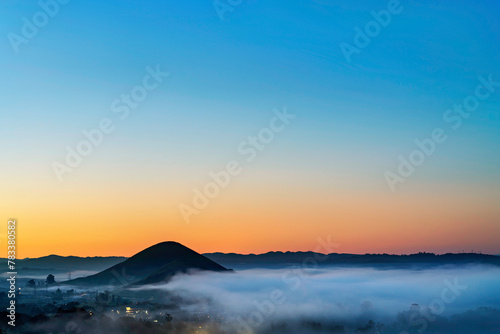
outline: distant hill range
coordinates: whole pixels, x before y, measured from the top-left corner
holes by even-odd
[[[64,285],[83,286],[135,286],[165,282],[178,273],[187,273],[193,271],[207,271],[226,272],[233,271],[227,269],[202,255],[176,242],[162,242],[146,249],[138,253],[126,260],[96,274],[63,282]]]
[[[45,272],[54,274],[62,272],[77,271],[81,270],[86,271],[100,271],[110,267],[120,262],[124,261],[127,257],[85,257],[49,255],[44,257],[36,258],[16,259],[16,265],[17,269],[20,273],[35,272],[42,274]],[[7,259],[1,257],[0,262],[0,266],[7,269]]]
[[[283,268],[293,266],[365,266],[384,268],[422,268],[451,265],[482,264],[500,266],[500,256],[472,253],[444,254],[420,253],[408,255],[373,254],[323,254],[311,252],[271,252],[256,255],[252,254],[246,255],[231,253],[210,253],[201,255],[183,245],[173,242],[164,242],[151,247],[129,258],[123,257],[81,257],[71,256],[65,257],[54,255],[44,257],[16,260],[19,275],[37,275],[59,274],[58,278],[69,272],[83,271],[98,272],[94,275],[80,278],[65,282],[77,285],[114,285],[121,286],[133,284],[148,284],[168,280],[175,272],[186,272],[190,270],[202,270],[225,271],[229,268],[237,270],[255,268]],[[0,259],[0,266],[7,267],[7,259]]]
[[[420,253],[408,255],[372,254],[341,254],[337,253],[325,254],[310,252],[268,252],[268,253],[256,255],[254,254],[244,255],[232,253],[212,253],[204,254],[206,257],[223,265],[235,269],[262,268],[282,268],[292,266],[354,266],[389,267],[390,268],[409,268],[413,267],[422,268],[434,266],[474,264],[484,264],[500,266],[500,256],[472,253],[451,253],[439,255],[431,253]]]

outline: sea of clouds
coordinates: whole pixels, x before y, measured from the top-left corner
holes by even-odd
[[[371,332],[366,324],[371,320],[375,323],[384,324],[385,332],[406,333],[437,333],[448,329],[434,330],[443,326],[458,326],[457,333],[500,333],[500,319],[495,323],[496,310],[500,310],[500,267],[471,265],[467,266],[412,270],[400,269],[387,270],[371,268],[322,268],[258,269],[244,270],[229,274],[223,273],[202,272],[195,275],[177,275],[168,284],[154,287],[192,302],[185,309],[192,313],[208,313],[221,315],[242,333],[279,332],[280,327],[286,332],[293,332],[295,327],[299,333],[318,332],[329,329],[333,332],[337,325]],[[489,322],[488,326],[477,329],[478,323]],[[466,320],[466,324],[454,324]]]

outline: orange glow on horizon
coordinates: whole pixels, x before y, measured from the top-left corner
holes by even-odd
[[[434,192],[390,194],[382,195],[370,192],[333,194],[319,193],[313,196],[310,189],[303,189],[300,196],[292,194],[285,187],[258,197],[248,197],[248,190],[223,194],[189,224],[184,222],[171,195],[161,188],[148,187],[148,191],[132,188],[125,191],[112,189],[96,192],[90,184],[75,194],[59,191],[27,197],[20,201],[10,203],[10,208],[18,211],[18,258],[36,257],[54,254],[66,256],[130,256],[145,248],[162,241],[177,241],[198,252],[264,253],[270,251],[314,251],[318,246],[317,238],[329,238],[340,246],[332,252],[345,253],[412,253],[423,251],[440,253],[476,250],[499,255],[500,226],[495,223],[500,217],[493,195],[487,200],[446,188]],[[253,186],[255,193],[265,193]]]

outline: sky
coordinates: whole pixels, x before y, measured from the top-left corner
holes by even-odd
[[[0,141],[2,145],[0,207],[3,219],[17,218],[17,255],[21,258],[53,254],[86,256],[131,255],[160,241],[175,240],[197,251],[251,253],[316,250],[329,237],[338,253],[389,253],[481,251],[500,255],[500,107],[500,23],[496,18],[500,5],[497,1],[343,1],[313,0],[291,1],[115,1],[22,1],[2,3],[0,14],[0,89],[2,93]],[[469,109],[458,112],[454,106],[466,103]],[[214,183],[212,172],[219,175],[219,184]],[[94,134],[93,144],[83,132]]]

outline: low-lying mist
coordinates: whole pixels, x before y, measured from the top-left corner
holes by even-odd
[[[454,319],[454,315],[461,314],[460,321],[466,319],[468,324],[461,324],[457,332],[480,333],[474,323],[499,314],[494,311],[500,309],[500,269],[496,267],[470,265],[459,267],[448,267],[420,270],[382,270],[370,268],[331,268],[309,269],[302,268],[270,270],[266,269],[240,271],[232,274],[216,273],[199,273],[195,275],[178,275],[165,285],[144,288],[161,289],[192,302],[189,308],[190,312],[207,312],[218,313],[231,324],[244,331],[266,332],[272,328],[272,332],[279,332],[280,327],[288,333],[292,328],[303,325],[311,329],[297,328],[300,333],[339,329],[341,325],[370,333],[371,320],[376,324],[385,324],[383,332],[390,332],[391,323],[397,333],[403,331],[432,332],[432,328],[443,326],[442,322],[447,320],[447,326],[454,326],[450,319]],[[492,328],[484,327],[483,333],[492,333],[500,329],[499,319],[491,324]]]
[[[44,320],[40,318],[25,328],[27,333],[87,333],[100,334],[143,333],[256,334],[375,333],[402,334],[427,333],[487,334],[500,333],[500,267],[480,265],[467,265],[414,270],[402,269],[383,269],[352,267],[324,267],[309,269],[302,267],[286,269],[257,269],[243,270],[232,273],[198,272],[176,275],[168,283],[110,291],[114,294],[132,294],[131,301],[124,306],[141,307],[140,303],[151,301],[161,306],[149,308],[148,315],[150,320],[119,315],[106,309],[96,309],[92,316],[85,310],[70,313],[58,312],[56,316]],[[172,316],[171,320],[165,321],[166,316]]]

